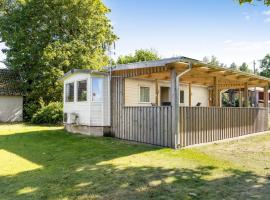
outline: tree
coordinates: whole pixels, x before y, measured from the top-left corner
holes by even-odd
[[[23,83],[22,89],[26,92],[25,116],[31,117],[32,111],[37,109],[40,98],[47,104],[52,101],[61,101],[62,93],[62,85],[59,79],[63,74],[73,68],[98,68],[108,63],[108,58],[106,55],[106,48],[110,45],[117,39],[110,22],[106,15],[110,10],[99,0],[31,0],[27,1],[19,0],[2,0],[0,4],[0,37],[8,48],[3,51],[7,55],[6,65],[11,68],[20,73]]]
[[[239,68],[239,70],[244,72],[251,73],[252,73],[252,70],[248,68],[250,67],[247,65],[248,64],[244,62]]]
[[[262,0],[237,0],[240,4],[247,3],[253,3],[255,1],[261,2]],[[265,5],[269,6],[270,4],[270,0],[263,0],[263,1]]]
[[[232,69],[237,70],[238,69],[237,65],[233,62],[230,66],[229,68]]]
[[[261,76],[270,77],[270,54],[268,54],[262,59],[260,67],[261,71],[260,74]]]
[[[204,63],[216,66],[225,67],[223,68],[227,67],[224,63],[220,63],[217,58],[216,56],[212,55],[210,60],[209,58],[205,56],[203,59],[203,61]]]
[[[117,61],[118,64],[124,64],[137,62],[146,61],[155,60],[159,60],[160,58],[155,50],[151,49],[139,49],[141,50],[136,50],[134,54],[125,55],[119,56],[118,60]]]

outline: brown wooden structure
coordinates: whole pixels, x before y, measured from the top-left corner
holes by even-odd
[[[111,129],[117,138],[135,141],[174,148],[179,148],[191,145],[215,141],[268,130],[268,105],[266,103],[264,108],[254,108],[248,107],[248,87],[262,87],[267,91],[270,79],[263,77],[238,71],[206,64],[197,60],[184,57],[177,57],[155,61],[150,61],[117,66],[111,69],[111,84],[112,118]],[[125,78],[134,77],[145,79],[164,80],[170,81],[171,91],[171,106],[145,106],[131,107],[125,106],[124,97]],[[191,85],[195,84],[206,85],[209,89],[209,107],[179,107],[179,82],[189,84],[189,90],[191,90]],[[244,107],[235,108],[225,108],[220,106],[220,91],[227,89],[244,89]],[[268,92],[265,91],[264,100],[268,102]],[[191,91],[189,93],[189,105],[191,105]]]

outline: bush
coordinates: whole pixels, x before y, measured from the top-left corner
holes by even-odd
[[[31,120],[32,123],[37,124],[61,124],[63,119],[63,107],[62,103],[58,102],[54,102],[50,103],[46,106],[44,106],[37,111],[33,116]]]

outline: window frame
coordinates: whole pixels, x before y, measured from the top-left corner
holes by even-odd
[[[77,94],[76,98],[76,102],[87,102],[88,100],[88,79],[80,79],[82,80],[77,80],[76,83],[76,94]],[[79,89],[78,91],[79,87],[79,82],[84,82],[82,81],[86,81],[86,100],[79,100]]]
[[[180,104],[184,104],[185,102],[185,91],[183,90],[179,90],[179,102]],[[181,102],[181,91],[183,94],[183,102]]]
[[[139,85],[139,103],[142,104],[147,104],[151,103],[151,87],[149,86],[143,85]],[[147,102],[145,102],[141,101],[141,88],[148,88],[149,90],[149,95],[148,93],[149,97],[149,101]]]
[[[75,81],[73,81],[71,82],[65,83],[65,103],[74,103],[76,99],[75,96]],[[68,101],[67,98],[67,85],[71,85],[69,84],[73,84],[73,100],[72,101]]]
[[[90,80],[91,89],[89,90],[91,90],[90,97],[90,101],[92,102],[99,103],[103,103],[104,101],[104,77],[100,77],[96,76],[97,77],[91,77]],[[102,96],[101,94],[102,99],[100,100],[93,100],[93,79],[101,79],[102,81]]]

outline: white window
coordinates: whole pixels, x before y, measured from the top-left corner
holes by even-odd
[[[66,83],[65,92],[65,101],[68,102],[74,102],[74,83],[68,83],[67,85]]]
[[[91,100],[94,102],[102,102],[103,100],[103,78],[95,77],[91,79],[92,81],[92,91]]]
[[[180,90],[180,103],[184,103],[184,90]]]
[[[77,101],[79,102],[83,101],[87,101],[87,80],[82,80],[84,81],[78,81],[77,84]]]
[[[143,103],[149,103],[150,101],[150,87],[148,87],[140,86],[140,102]]]

